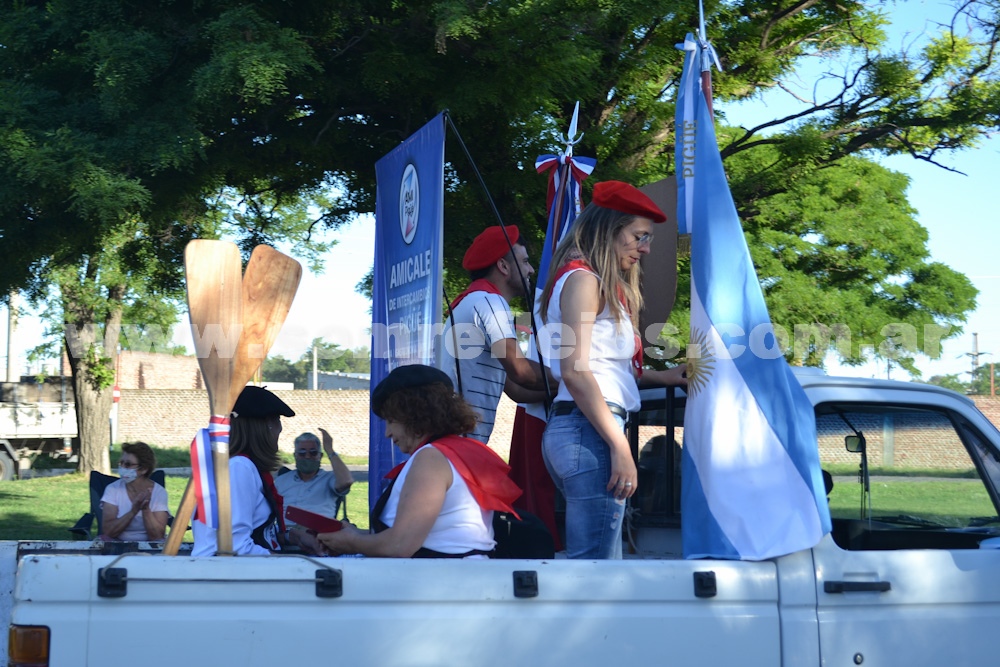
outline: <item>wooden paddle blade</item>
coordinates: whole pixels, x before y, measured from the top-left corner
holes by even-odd
[[[196,503],[196,497],[192,485],[193,480],[189,479],[163,549],[163,555],[173,556],[177,555],[181,542],[194,514]]]
[[[233,367],[243,322],[242,309],[242,268],[238,248],[231,242],[199,239],[188,242],[185,251],[185,264],[188,304],[195,350],[208,392],[212,415],[229,416],[236,398],[231,391]]]
[[[301,279],[302,269],[299,262],[269,246],[259,244],[254,249],[242,278],[242,308],[243,326],[233,370],[231,392],[236,398],[262,363],[274,342],[287,316]]]

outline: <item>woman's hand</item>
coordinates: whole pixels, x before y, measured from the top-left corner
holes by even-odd
[[[149,508],[152,494],[152,488],[148,488],[138,493],[133,503],[133,512],[138,513]]]
[[[288,541],[292,544],[297,546],[310,555],[324,555],[325,550],[315,534],[311,533],[303,527],[296,525],[288,529]]]
[[[663,370],[655,370],[649,369],[644,371],[639,383],[640,386],[672,386],[687,387],[687,372],[688,366],[686,363]]]
[[[357,553],[352,545],[354,537],[367,534],[354,526],[349,520],[341,520],[342,529],[338,531],[327,533],[321,533],[316,536],[326,555],[339,556],[339,555]]]
[[[632,458],[630,450],[626,442],[623,447],[621,443],[609,445],[611,453],[611,475],[606,489],[614,494],[617,500],[623,500],[632,496],[636,491],[638,478],[635,464]]]

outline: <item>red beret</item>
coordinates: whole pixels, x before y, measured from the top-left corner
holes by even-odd
[[[493,264],[510,252],[512,244],[516,243],[519,237],[519,231],[516,225],[509,225],[505,227],[509,243],[500,225],[489,227],[476,237],[464,255],[462,267],[470,272],[486,268]]]
[[[666,222],[666,216],[660,208],[645,194],[633,186],[620,181],[603,181],[595,184],[592,201],[596,205],[613,210],[650,219],[656,223]]]

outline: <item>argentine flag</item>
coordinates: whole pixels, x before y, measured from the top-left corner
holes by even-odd
[[[708,106],[692,67],[700,67],[702,45],[688,34],[684,79],[695,83],[682,88],[677,104],[678,142],[685,141],[685,172],[678,161],[678,186],[684,185],[686,196],[678,196],[678,210],[690,203],[687,220],[691,231],[691,334],[683,453],[682,528],[684,557],[762,560],[813,547],[832,527],[821,473],[812,405],[794,376],[778,345],[725,175]],[[684,106],[694,107],[694,116],[683,117]]]

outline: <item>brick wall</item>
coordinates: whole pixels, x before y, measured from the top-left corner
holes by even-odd
[[[118,420],[118,441],[140,440],[163,447],[187,447],[197,429],[207,424],[209,406],[206,392],[196,390],[122,389]],[[322,426],[334,436],[334,446],[338,453],[355,456],[368,456],[369,412],[369,392],[354,390],[300,390],[280,391],[274,392],[296,412],[296,417],[282,419],[283,433],[278,444],[283,451],[292,451],[294,437],[305,430],[317,433]],[[501,403],[493,436],[494,448],[504,458],[508,457],[511,430],[515,405],[506,399]]]
[[[140,440],[161,446],[187,447],[197,429],[207,424],[209,409],[207,393],[199,390],[123,389],[119,410],[118,437],[119,441]],[[283,433],[279,443],[283,450],[292,451],[294,437],[305,430],[317,433],[320,426],[326,429],[334,436],[334,446],[337,451],[352,455],[368,456],[368,421],[369,399],[367,391],[317,391],[295,390],[274,392],[296,412],[296,417],[282,419]]]
[[[208,414],[207,394],[204,390],[160,389],[123,389],[119,412],[119,441],[142,440],[161,446],[187,447],[196,429],[206,424]],[[326,428],[334,438],[336,451],[355,456],[368,456],[369,392],[360,390],[302,390],[282,391],[274,391],[296,411],[296,417],[283,419],[284,432],[279,444],[283,450],[291,451],[294,436],[303,431],[315,431],[320,427]],[[508,459],[515,405],[505,395],[498,406],[497,419],[490,445],[503,458]],[[841,436],[834,442],[821,442],[821,453],[824,463],[833,461],[857,463],[857,455],[846,452]],[[975,397],[976,405],[995,424],[1000,425],[1000,397]],[[880,428],[867,430],[861,427],[869,437],[872,466],[881,464]],[[640,445],[663,430],[644,426],[640,433]],[[896,450],[896,465],[918,466],[917,462],[905,461],[906,451]],[[966,462],[956,462],[951,464],[961,468]],[[682,430],[678,430],[677,439],[682,442]]]
[[[187,356],[125,351],[119,355],[118,366],[118,386],[123,389],[203,389],[204,386],[197,358],[193,356]]]

